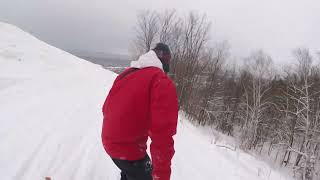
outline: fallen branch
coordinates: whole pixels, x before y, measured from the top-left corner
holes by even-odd
[[[236,147],[228,147],[230,146],[220,145],[216,144],[217,147],[221,147],[234,151],[236,151]]]

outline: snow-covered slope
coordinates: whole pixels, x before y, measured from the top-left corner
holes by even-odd
[[[100,135],[102,120],[101,107],[107,93],[116,75],[111,72],[46,44],[15,27],[4,23],[0,23],[0,154],[0,180],[24,179],[28,180],[43,179],[48,176],[55,180],[114,180],[119,179],[119,172],[105,153],[101,144]],[[176,154],[173,161],[172,180],[248,180],[281,180],[286,179],[278,173],[272,170],[265,164],[242,152],[232,151],[211,144],[207,137],[182,117],[179,122],[178,133],[176,137]]]

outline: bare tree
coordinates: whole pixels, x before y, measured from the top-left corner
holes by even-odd
[[[203,64],[199,60],[207,42],[209,37],[209,32],[211,24],[207,19],[205,15],[200,16],[193,12],[191,12],[183,25],[182,32],[181,50],[180,51],[179,59],[175,60],[177,61],[175,76],[176,76],[176,82],[178,82],[178,86],[177,89],[179,93],[179,99],[182,104],[186,104],[188,100],[187,92],[191,92],[195,84],[194,82],[197,78],[196,74],[199,74],[204,68]]]
[[[162,15],[161,13],[159,18],[160,20],[160,25],[159,38],[160,42],[164,43],[169,44],[170,47],[170,42],[172,42],[173,31],[175,30],[175,25],[177,22],[176,10],[166,10]]]
[[[174,10],[167,10],[159,15],[160,22],[159,41],[163,43],[165,43],[170,47],[171,51],[172,58],[171,65],[171,71],[170,75],[174,78],[174,74],[179,58],[181,55],[181,46],[183,22],[182,19],[178,17],[176,10],[172,9]]]
[[[249,72],[250,76],[250,85],[245,87],[243,103],[243,109],[245,113],[243,117],[244,123],[243,145],[245,149],[250,149],[258,144],[261,139],[261,125],[266,119],[266,113],[270,105],[268,100],[266,97],[267,93],[270,89],[270,78],[272,75],[273,70],[272,61],[271,57],[266,54],[261,50],[250,54],[252,55],[245,59],[245,69]]]
[[[149,51],[152,45],[155,41],[157,37],[157,34],[159,30],[159,20],[158,13],[154,11],[142,11],[138,14],[137,19],[137,25],[135,28],[136,32],[136,36],[134,41],[134,45],[138,52],[140,53]]]
[[[201,97],[199,99],[201,110],[198,115],[199,123],[202,124],[206,124],[207,122],[212,123],[211,115],[215,117],[215,119],[219,119],[218,116],[222,116],[220,115],[227,112],[222,108],[223,104],[223,77],[224,77],[222,69],[225,62],[229,55],[229,46],[228,42],[224,41],[216,44],[214,48],[211,48],[206,51],[201,59],[205,66],[203,74],[206,77],[204,83],[205,83],[201,91]],[[220,118],[219,122],[224,122],[224,119]],[[222,128],[221,123],[220,123],[219,127]],[[219,107],[220,106],[219,110],[215,107]]]

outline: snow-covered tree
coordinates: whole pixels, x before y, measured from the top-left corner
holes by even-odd
[[[266,97],[267,93],[270,89],[270,77],[272,77],[273,68],[272,65],[272,60],[270,56],[260,50],[252,53],[249,57],[245,59],[244,69],[248,73],[249,77],[247,82],[243,85],[244,91],[242,105],[242,118],[244,122],[243,125],[243,141],[242,146],[246,149],[250,149],[257,146],[261,138],[262,124],[268,118],[266,114],[267,110],[270,106],[268,99]]]

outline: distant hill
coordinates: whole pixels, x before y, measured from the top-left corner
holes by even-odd
[[[93,63],[101,65],[106,68],[111,67],[128,67],[130,64],[130,57],[127,55],[111,53],[101,52],[88,51],[80,50],[69,50],[68,52],[76,56],[89,61]]]

